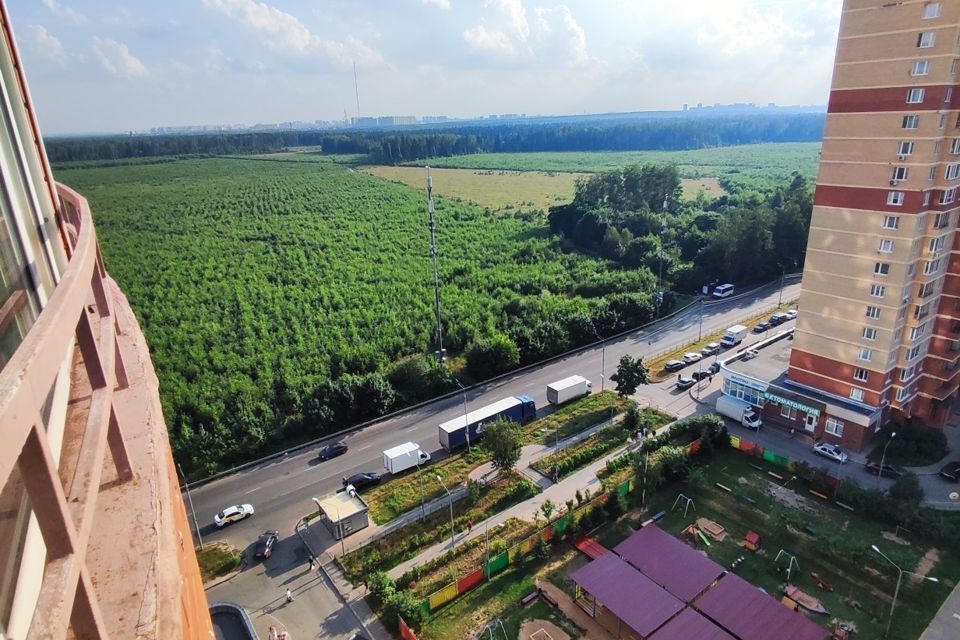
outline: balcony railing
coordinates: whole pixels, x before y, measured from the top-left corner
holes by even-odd
[[[123,433],[114,405],[114,390],[128,386],[117,340],[118,329],[87,201],[68,187],[57,185],[70,257],[69,265],[47,304],[0,375],[0,426],[4,440],[0,453],[0,488],[19,475],[46,547],[46,559],[39,594],[28,637],[32,639],[62,639],[72,630],[74,637],[107,638],[107,633],[85,561],[108,446],[120,483],[133,478]],[[71,398],[68,404],[60,460],[54,458],[44,423],[48,400],[66,359],[72,363]]]

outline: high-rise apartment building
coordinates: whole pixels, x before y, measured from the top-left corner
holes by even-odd
[[[818,429],[838,441],[859,450],[889,417],[915,417],[933,425],[942,424],[952,408],[960,378],[960,242],[955,232],[960,211],[960,86],[960,0],[927,1],[845,0],[843,10],[803,279],[798,318],[788,377],[791,388],[806,389],[856,410]]]
[[[53,181],[5,6],[0,4],[0,285],[0,640],[101,639],[213,639],[213,630],[161,410],[157,381],[144,337],[122,292],[105,271],[87,201],[78,193]]]

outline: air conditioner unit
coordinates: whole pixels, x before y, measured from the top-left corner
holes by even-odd
[[[898,180],[894,179],[891,179],[889,183],[891,186],[895,186],[898,184]]]
[[[903,155],[899,155],[898,158],[898,160],[903,161],[907,159],[907,156]]]

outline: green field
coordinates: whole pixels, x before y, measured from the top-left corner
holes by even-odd
[[[567,172],[588,173],[620,168],[634,164],[655,163],[670,163],[677,164],[683,177],[688,179],[705,178],[722,178],[736,185],[763,188],[780,185],[795,171],[811,181],[815,178],[821,144],[817,143],[789,143],[763,144],[681,151],[577,152],[492,153],[427,159],[416,163],[433,167],[520,171]]]

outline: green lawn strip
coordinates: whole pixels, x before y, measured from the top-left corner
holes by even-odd
[[[548,476],[552,476],[555,469],[559,478],[564,477],[585,466],[627,442],[629,433],[619,425],[614,425],[603,429],[579,442],[552,454],[542,457],[531,466],[539,472]],[[641,422],[646,421],[653,430],[669,422],[674,418],[652,409],[642,409],[641,414]]]
[[[348,579],[355,584],[361,583],[364,576],[378,570],[385,571],[417,555],[425,549],[450,537],[449,510],[441,509],[429,515],[425,520],[412,522],[340,558],[339,561]],[[480,522],[493,515],[536,494],[540,490],[533,483],[515,472],[502,475],[497,481],[481,489],[479,498],[471,505],[469,497],[454,502],[455,527],[459,531],[466,527],[467,522]]]
[[[527,619],[547,619],[568,632],[572,638],[582,637],[583,632],[560,612],[541,601],[529,607],[522,607],[520,600],[534,590],[537,572],[545,566],[545,561],[532,559],[512,566],[429,617],[417,636],[423,640],[445,640],[451,638],[469,638],[473,632],[498,618],[503,622],[508,638],[518,638],[521,625]],[[495,637],[502,637],[499,627]]]
[[[791,582],[822,601],[834,618],[855,621],[862,637],[879,637],[883,632],[894,583],[884,561],[869,549],[874,543],[903,568],[913,571],[930,545],[903,546],[884,539],[880,533],[891,527],[812,498],[803,505],[810,507],[810,512],[787,506],[763,491],[768,479],[763,472],[751,467],[749,459],[733,451],[718,456],[710,466],[704,468],[706,482],[698,486],[688,484],[667,486],[650,499],[649,512],[668,511],[659,525],[679,537],[683,529],[698,517],[707,517],[724,526],[729,534],[724,542],[713,541],[706,551],[716,562],[729,567],[734,558],[745,557],[744,561],[734,572],[777,597],[786,578],[773,570],[773,561],[779,549],[786,549],[796,555],[800,568],[791,577]],[[917,638],[954,585],[924,583],[917,585],[905,581],[901,591],[892,637]],[[939,562],[930,573],[939,577],[956,575],[960,561],[955,552],[941,549]],[[748,529],[758,532],[763,537],[763,552],[754,554],[737,545]],[[670,510],[680,492],[694,499],[694,506],[684,519],[681,509]],[[810,572],[816,572],[835,588],[833,592],[819,589]],[[736,497],[716,487],[715,481],[731,488],[741,497]],[[815,528],[816,536],[800,532],[807,522]],[[828,619],[817,617],[815,621],[826,625]]]
[[[198,550],[197,554],[202,580],[206,582],[229,573],[239,568],[244,559],[244,552],[224,542],[214,542],[206,545],[202,550]]]
[[[436,479],[437,474],[442,477],[447,487],[451,490],[467,481],[470,471],[488,460],[489,455],[485,448],[474,446],[470,452],[452,456],[423,468],[406,472],[365,491],[363,496],[370,508],[370,514],[376,524],[383,524],[414,508],[419,508],[422,488],[424,503],[446,495],[443,487]]]
[[[627,410],[634,402],[626,398],[622,398],[612,391],[607,390],[600,393],[596,393],[560,408],[544,418],[532,421],[523,427],[524,442],[529,443],[548,443],[557,438],[562,440],[587,429]]]

